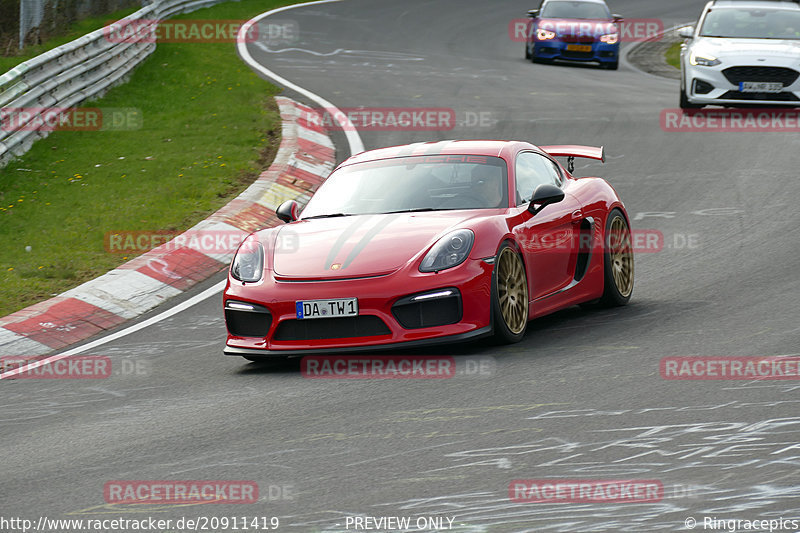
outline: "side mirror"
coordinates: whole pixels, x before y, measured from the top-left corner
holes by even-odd
[[[530,18],[537,18],[539,14],[539,9],[532,9],[527,12],[527,16]]]
[[[535,215],[536,214],[547,205],[560,202],[564,199],[565,195],[562,189],[551,184],[541,184],[536,188],[529,204],[528,211]],[[535,207],[537,203],[540,207]]]
[[[298,203],[294,200],[288,200],[280,205],[276,210],[276,214],[279,219],[284,222],[287,223],[297,220],[299,215],[299,207]]]
[[[695,31],[695,27],[690,25],[691,26],[686,26],[682,27],[677,30],[680,37],[688,39],[693,39]]]
[[[624,18],[622,15],[617,14],[613,14],[611,15],[614,22],[621,22],[625,19]]]

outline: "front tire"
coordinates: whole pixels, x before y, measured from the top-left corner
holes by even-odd
[[[519,253],[507,242],[502,244],[499,250],[492,275],[491,313],[495,339],[498,343],[507,344],[519,342],[524,336],[528,320],[528,306],[529,308],[527,278],[524,264]]]
[[[606,224],[604,239],[604,291],[599,304],[608,307],[621,306],[627,304],[632,294],[634,282],[634,257],[630,230],[628,223],[621,210],[615,208],[609,214]]]
[[[680,108],[685,110],[692,109],[699,109],[705,106],[702,105],[690,103],[683,87],[680,92],[679,104]]]

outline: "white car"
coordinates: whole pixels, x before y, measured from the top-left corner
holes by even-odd
[[[679,35],[686,39],[681,48],[681,79],[680,108],[701,108],[706,105],[738,106],[745,105],[772,106],[800,106],[800,1],[738,0],[715,0],[706,5],[696,26],[687,26],[679,30]]]

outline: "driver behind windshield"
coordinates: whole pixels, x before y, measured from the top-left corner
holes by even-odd
[[[482,201],[482,207],[492,208],[497,207],[502,207],[503,193],[503,173],[500,167],[485,165],[476,165],[471,172],[472,186],[473,194]]]

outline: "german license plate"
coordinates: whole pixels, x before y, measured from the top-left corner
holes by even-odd
[[[584,52],[591,52],[592,50],[592,46],[590,45],[568,44],[567,46],[567,50],[569,51]]]
[[[756,92],[769,93],[780,93],[784,87],[782,83],[778,82],[740,82],[739,87],[739,92],[750,93]]]
[[[297,319],[307,319],[358,316],[358,303],[357,298],[345,298],[343,299],[328,299],[316,300],[296,301],[296,315]]]

